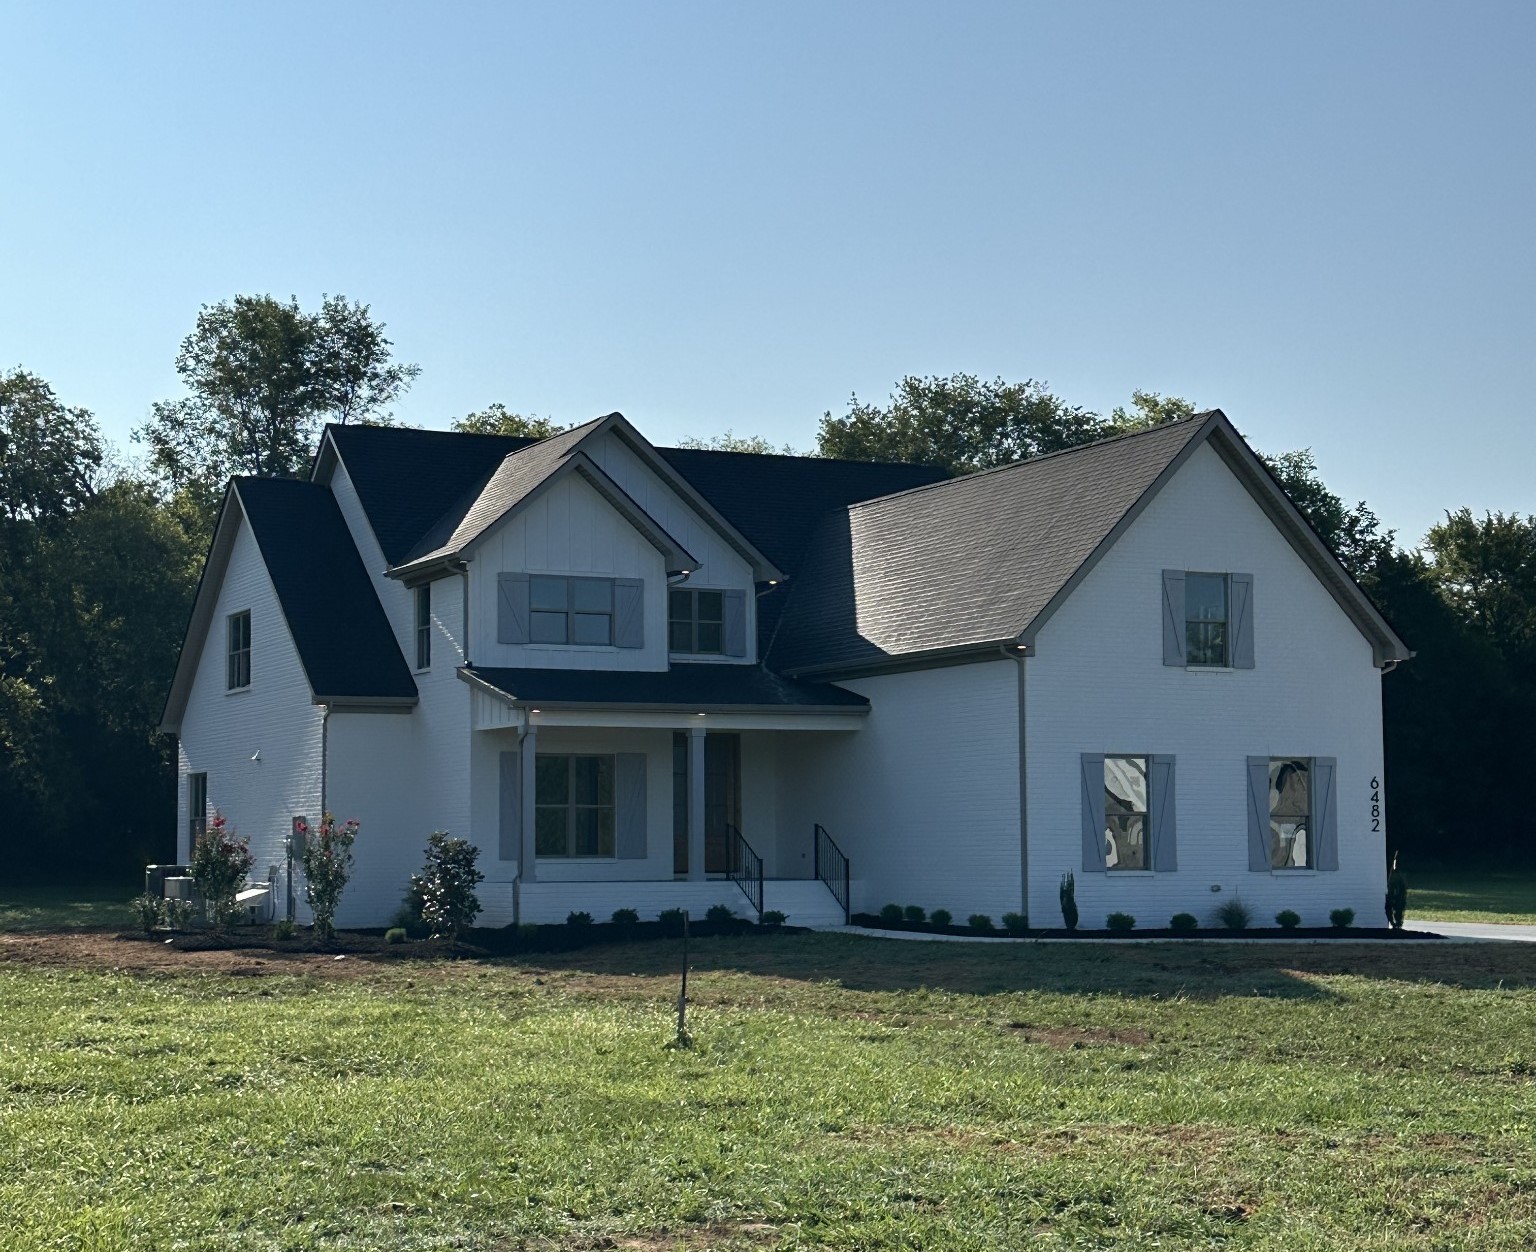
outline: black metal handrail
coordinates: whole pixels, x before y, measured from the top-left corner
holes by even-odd
[[[850,875],[849,860],[823,827],[818,822],[814,827],[814,856],[815,876],[826,885],[843,910],[846,924],[851,920],[850,898]]]
[[[763,912],[764,902],[764,872],[762,859],[745,840],[737,828],[727,822],[725,829],[728,843],[728,862],[727,877],[741,889],[748,899],[760,920]]]

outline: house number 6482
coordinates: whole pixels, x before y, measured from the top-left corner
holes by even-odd
[[[1381,814],[1380,799],[1380,783],[1378,778],[1372,777],[1370,781],[1371,794],[1370,803],[1371,832],[1380,832],[1380,818]]]

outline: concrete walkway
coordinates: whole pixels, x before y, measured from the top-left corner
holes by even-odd
[[[1411,931],[1416,929],[1431,931],[1447,938],[1498,941],[1508,941],[1536,943],[1536,925],[1526,925],[1476,922],[1420,921],[1409,919],[1404,929]]]
[[[1001,943],[1026,943],[1047,944],[1064,943],[1127,944],[1150,943],[1219,942],[1253,944],[1288,942],[1303,944],[1375,944],[1432,943],[1447,940],[1536,942],[1536,925],[1410,921],[1406,923],[1404,937],[1391,939],[1343,935],[1336,937],[1301,937],[1291,940],[1224,935],[1220,938],[1189,941],[1167,937],[1137,937],[1080,939],[966,935],[947,935],[900,931],[886,931],[855,926],[833,926],[816,928],[826,932],[850,934],[870,938],[912,941],[996,944]],[[1414,938],[1414,931],[1427,932],[1424,938]]]

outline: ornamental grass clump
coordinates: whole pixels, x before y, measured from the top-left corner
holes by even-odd
[[[1075,899],[1075,881],[1073,873],[1069,871],[1063,875],[1059,889],[1059,900],[1065,928],[1070,931],[1076,931],[1079,919],[1079,912]]]
[[[208,921],[213,928],[221,930],[232,924],[238,916],[236,897],[245,884],[254,859],[245,840],[235,838],[222,815],[216,811],[213,819],[195,840],[187,871],[202,898]]]
[[[320,940],[330,940],[335,934],[334,919],[341,896],[350,877],[354,863],[352,848],[360,825],[355,819],[339,825],[333,815],[325,813],[318,828],[312,828],[302,822],[296,823],[296,830],[302,839],[301,862],[305,877],[305,896],[312,912],[314,933]]]
[[[1106,919],[1107,929],[1113,932],[1128,932],[1134,929],[1136,920],[1133,916],[1126,913],[1117,911],[1109,914]]]
[[[1237,896],[1221,904],[1216,911],[1217,920],[1228,930],[1236,932],[1247,930],[1252,920],[1251,911]]]
[[[433,937],[457,938],[461,931],[469,926],[482,909],[474,889],[485,877],[476,867],[479,849],[464,839],[451,837],[447,832],[439,831],[430,835],[426,853],[426,862],[422,874],[413,876],[410,895],[421,900],[421,916]]]

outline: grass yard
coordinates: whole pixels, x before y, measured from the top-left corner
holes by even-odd
[[[35,932],[92,928],[124,929],[129,925],[130,917],[127,901],[144,890],[142,876],[93,884],[0,885],[0,932]]]
[[[1420,871],[1409,875],[1410,886],[1408,916],[1409,920],[1426,920],[1536,924],[1536,872],[1462,871]]]
[[[309,1249],[1030,1248],[1526,1249],[1536,1242],[1536,949],[1526,945],[1199,946],[959,945],[821,935],[696,942],[692,1050],[672,1049],[676,942],[593,949],[532,964],[376,962],[255,952],[178,953],[150,941],[0,934],[0,1250]]]

